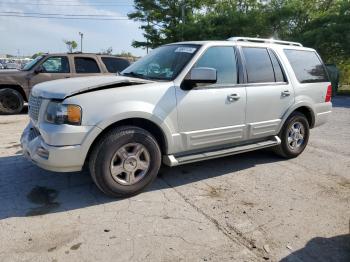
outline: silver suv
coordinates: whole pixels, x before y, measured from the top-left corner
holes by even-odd
[[[154,180],[162,163],[173,166],[270,147],[285,158],[297,157],[305,148],[308,142],[310,129],[326,122],[331,112],[331,86],[323,63],[317,52],[298,43],[250,38],[231,38],[226,41],[185,42],[166,45],[156,49],[123,71],[121,75],[109,76],[95,76],[52,81],[39,84],[33,88],[29,101],[30,122],[22,135],[21,142],[25,156],[44,169],[61,172],[81,171],[85,164],[89,166],[92,178],[98,187],[105,193],[112,196],[126,196],[138,193]]]

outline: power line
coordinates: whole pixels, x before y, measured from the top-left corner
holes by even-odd
[[[22,5],[37,6],[61,6],[68,7],[81,6],[79,7],[86,6],[125,6],[134,6],[130,4],[122,4],[104,3],[94,3],[88,4],[90,3],[82,4],[64,4],[46,3],[33,3],[11,2],[13,3],[7,2],[0,2],[1,4],[10,5],[19,5],[24,6]]]
[[[104,20],[106,21],[111,20],[109,21],[126,20],[130,20],[126,17],[118,17],[112,18],[94,17],[81,17],[63,16],[44,16],[30,15],[26,15],[8,14],[1,14],[0,12],[0,17],[17,17],[28,18],[47,19],[62,19],[81,20],[91,20],[98,21],[96,20],[104,21]]]
[[[82,4],[101,3],[108,4],[112,3],[113,4],[117,2],[115,1],[99,1],[97,0],[97,2],[89,1],[85,2],[87,1],[62,0],[51,1],[47,0],[38,0],[34,2],[34,3],[30,1],[17,1],[17,3],[25,3],[29,4],[42,3],[78,3]],[[0,3],[13,3],[13,1],[9,1],[0,0]],[[118,1],[120,5],[121,4],[129,4],[129,2],[127,1],[123,1],[125,2]]]
[[[4,11],[0,11],[0,14],[19,15],[29,15],[48,16],[71,16],[76,17],[74,16],[81,17],[94,17],[113,18],[128,18],[124,16],[122,17],[108,15],[96,14],[71,14],[53,13],[47,13],[29,12],[22,12]]]

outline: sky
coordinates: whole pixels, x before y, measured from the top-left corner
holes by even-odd
[[[141,24],[131,20],[94,20],[88,19],[84,20],[22,17],[13,17],[4,15],[14,14],[22,16],[31,13],[38,17],[37,13],[44,14],[60,14],[78,16],[95,15],[99,18],[125,18],[127,14],[133,10],[133,0],[0,0],[0,54],[25,55],[31,55],[37,52],[66,52],[67,50],[63,40],[74,40],[79,44],[78,49],[80,51],[80,39],[79,32],[84,33],[83,42],[83,52],[100,52],[110,47],[113,47],[113,53],[119,53],[123,51],[130,52],[135,55],[140,56],[144,55],[146,51],[140,48],[136,49],[131,46],[132,40],[143,40],[142,32],[139,28]]]

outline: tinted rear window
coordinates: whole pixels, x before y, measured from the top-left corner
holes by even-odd
[[[328,77],[324,67],[322,63],[317,55],[314,51],[298,50],[284,50],[285,53],[292,67],[297,78],[300,83],[328,82]]]
[[[108,71],[108,72],[113,73],[121,72],[122,71],[130,65],[129,61],[125,60],[125,59],[109,57],[103,57],[101,58],[106,67]]]
[[[246,67],[248,78],[248,83],[262,83],[275,82],[275,78],[273,69],[271,61],[268,52],[266,48],[257,48],[243,47],[243,51],[246,62]]]
[[[96,61],[95,60],[95,59],[84,57],[77,57],[73,60],[75,61],[75,65],[76,73],[100,73],[100,70]]]

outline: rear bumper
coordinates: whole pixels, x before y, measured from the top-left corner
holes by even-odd
[[[82,170],[86,156],[93,140],[97,135],[99,128],[93,128],[90,132],[85,134],[85,139],[82,140],[85,142],[80,145],[56,146],[48,145],[44,140],[41,134],[36,130],[32,124],[29,124],[24,131],[21,138],[21,144],[24,156],[29,160],[38,166],[46,170],[57,172],[73,172]]]

